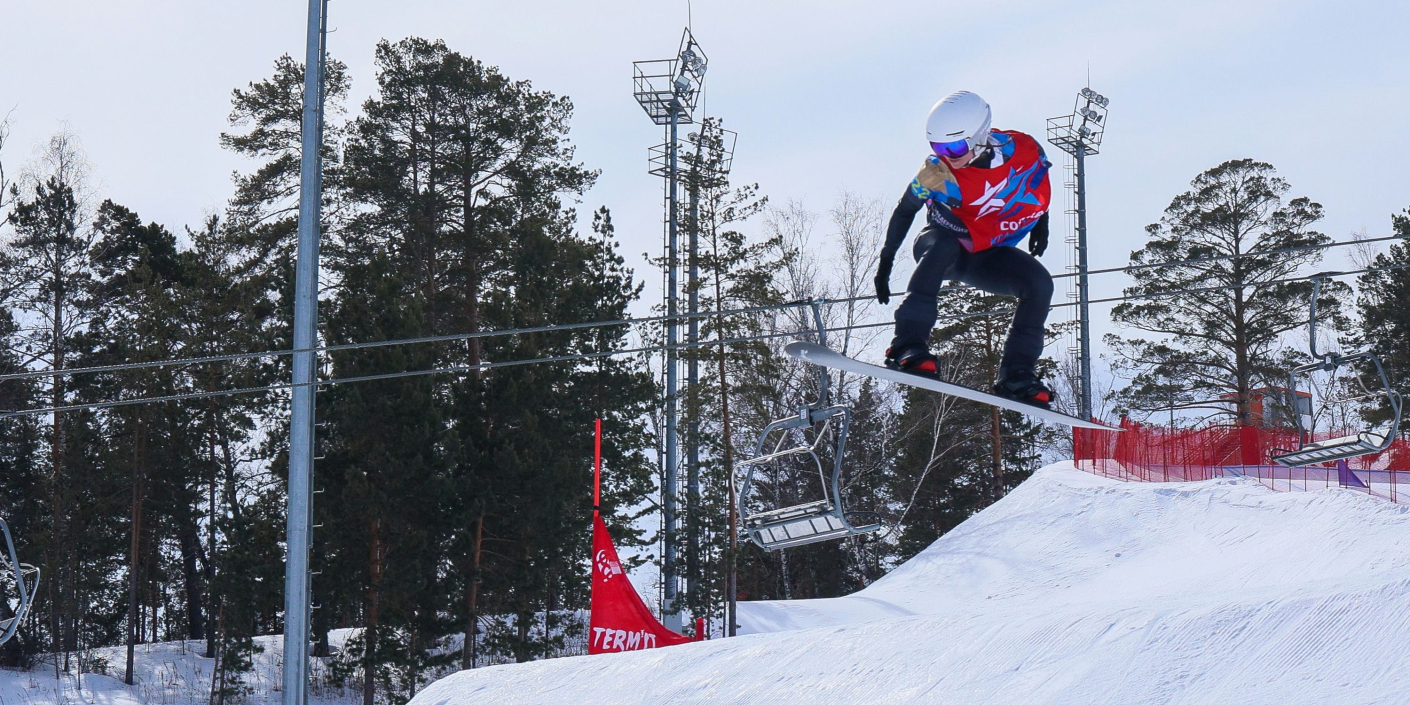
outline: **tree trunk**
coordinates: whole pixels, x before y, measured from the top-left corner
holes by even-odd
[[[484,515],[480,514],[475,521],[475,533],[472,548],[472,563],[467,590],[467,605],[468,619],[464,635],[465,642],[462,651],[462,669],[471,669],[477,667],[476,636],[478,629],[478,594]]]
[[[180,529],[180,544],[186,596],[187,628],[187,639],[200,640],[205,638],[205,623],[203,603],[204,587],[201,574],[198,567],[199,537],[194,518],[188,513],[183,512]]]
[[[207,544],[203,565],[206,585],[214,589],[214,580],[216,553],[216,491],[218,476],[214,423],[212,423],[209,439],[209,460],[210,468],[208,506],[208,527]],[[215,636],[216,628],[208,628],[206,632],[206,658],[215,658]],[[211,597],[213,606],[217,598],[213,593]]]
[[[722,415],[723,457],[729,492],[729,537],[727,547],[727,574],[726,579],[727,601],[725,636],[730,637],[736,636],[737,599],[738,589],[737,566],[738,543],[737,530],[740,521],[734,471],[729,391],[726,371],[727,345],[721,344],[718,348],[718,366]],[[724,305],[721,280],[723,276],[719,266],[718,233],[712,224],[711,229],[711,246],[716,266],[714,277],[715,306],[717,311],[722,310]],[[716,338],[726,338],[723,317],[717,317]]]
[[[64,489],[67,485],[65,478],[65,451],[64,414],[56,411],[53,415],[51,457],[52,461],[51,488],[52,526],[50,551],[53,563],[48,573],[53,576],[49,585],[58,587],[57,594],[51,588],[49,595],[52,650],[57,653],[63,648],[62,629],[68,611],[63,589],[66,559],[65,520],[67,513]],[[51,306],[53,369],[57,371],[65,370],[66,354],[63,338],[63,312],[64,300],[62,287],[55,286]],[[53,407],[62,407],[65,397],[64,376],[53,376],[51,403]],[[56,281],[62,276],[62,272],[55,272]]]
[[[127,610],[128,632],[124,681],[129,686],[133,685],[135,645],[139,636],[141,618],[138,607],[138,584],[139,576],[142,520],[143,486],[142,459],[145,430],[139,413],[139,418],[135,428],[132,486],[131,529],[128,586],[128,606]]]
[[[379,602],[378,588],[382,567],[380,557],[380,520],[374,519],[370,525],[369,570],[369,586],[367,598],[367,613],[364,634],[364,682],[363,705],[375,705],[375,681],[378,634]]]
[[[213,660],[212,692],[210,701],[212,705],[224,705],[225,697],[225,682],[226,672],[222,650],[218,651],[216,646],[217,642],[215,636],[217,632],[223,635],[224,631],[224,606],[223,603],[218,611],[216,626],[210,633],[208,637],[208,643],[210,651],[209,655]]]
[[[515,663],[523,663],[531,660],[529,645],[529,632],[533,616],[532,606],[529,602],[529,598],[522,594],[519,598],[516,613],[516,629],[517,639],[515,649]],[[530,546],[525,542],[522,559],[526,565],[530,563],[531,555]]]
[[[723,458],[729,493],[729,538],[727,546],[727,576],[726,580],[727,600],[725,635],[729,637],[735,636],[737,603],[737,527],[739,522],[733,462],[731,422],[729,407],[729,392],[726,375],[726,359],[725,346],[720,344],[718,360],[721,399],[723,446]],[[720,287],[717,274],[715,285],[718,309]],[[717,335],[723,337],[722,329],[717,331]]]
[[[480,313],[478,302],[481,285],[481,265],[479,253],[474,248],[474,203],[472,190],[467,188],[464,195],[465,229],[465,240],[470,251],[466,254],[467,284],[465,292],[467,321],[469,333],[479,331]],[[470,365],[481,365],[482,355],[480,339],[472,338],[467,340]],[[474,374],[477,379],[482,377],[478,369]]]

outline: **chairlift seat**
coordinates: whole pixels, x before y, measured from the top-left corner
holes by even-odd
[[[855,511],[841,512],[829,499],[812,502],[758,513],[744,518],[743,525],[751,540],[766,550],[776,550],[855,535],[874,532],[882,528],[880,517],[875,512]]]
[[[1270,455],[1272,462],[1291,467],[1338,461],[1387,450],[1396,436],[1402,416],[1402,396],[1391,385],[1379,357],[1370,351],[1342,354],[1334,352],[1319,353],[1317,349],[1316,310],[1323,280],[1342,274],[1338,272],[1325,272],[1312,276],[1313,290],[1309,300],[1308,331],[1309,351],[1314,361],[1294,368],[1289,373],[1289,394],[1294,410],[1292,415],[1299,433],[1299,446],[1296,450],[1276,449]],[[1363,393],[1325,402],[1323,404],[1382,399],[1391,412],[1391,419],[1385,426],[1342,437],[1309,443],[1309,430],[1304,428],[1298,402],[1298,378],[1319,371],[1335,373],[1338,368],[1358,363],[1368,364],[1374,372],[1373,383],[1368,385],[1364,376],[1358,373],[1352,377]]]
[[[1276,450],[1270,457],[1275,463],[1290,467],[1298,467],[1316,463],[1333,462],[1381,451],[1386,448],[1389,435],[1385,430],[1367,430],[1356,434],[1307,444],[1296,450]]]

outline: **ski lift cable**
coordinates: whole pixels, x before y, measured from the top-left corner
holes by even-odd
[[[538,326],[389,340],[329,345],[305,349],[284,349],[269,351],[224,354],[200,357],[48,370],[30,371],[0,375],[0,382],[11,380],[123,371],[129,370],[283,357],[304,352],[323,353],[404,345],[462,341],[494,337],[656,323],[674,320],[682,320],[766,312],[817,305],[830,305],[874,298],[874,296],[839,299],[796,300],[784,303],[670,315]],[[943,287],[940,291],[950,291],[970,288],[964,285]],[[658,346],[655,350],[666,350],[668,346]]]
[[[606,327],[625,326],[763,312],[805,307],[813,304],[830,305],[870,300],[872,295],[832,299],[803,300],[741,308],[636,318],[549,325],[412,338],[331,345],[305,349],[287,349],[186,358],[49,370],[37,370],[0,375],[0,381],[90,374],[189,365],[283,357],[303,352],[322,353],[403,345],[451,342],[494,337]],[[1088,275],[1136,271],[1153,268],[1231,260],[1247,257],[1292,253],[1352,245],[1404,239],[1397,235],[1363,240],[1337,242],[1303,247],[1188,260],[1170,263],[1155,263],[1089,271]],[[1092,300],[1088,304],[1125,300],[1130,297]],[[971,288],[963,285],[943,287],[940,291],[951,291]],[[1076,277],[1079,273],[1053,274],[1053,279]],[[1054,304],[1053,309],[1074,304]],[[1012,309],[1002,309],[993,313],[1008,313]],[[1182,290],[1174,293],[1189,293],[1197,290]]]
[[[1111,303],[1161,298],[1175,295],[1237,289],[1242,289],[1311,280],[1326,277],[1325,273],[1299,277],[1295,277],[1236,285],[1228,285],[1205,287],[1195,287],[1176,290],[1126,296],[1112,297],[1088,300],[1089,304]],[[938,318],[939,321],[952,320],[983,316],[1009,314],[1015,311],[1015,307],[1005,307]],[[1337,277],[1410,268],[1410,264],[1385,267],[1375,267],[1334,273]],[[863,324],[855,324],[846,328],[852,330],[894,326],[894,322],[886,321],[877,323]],[[1055,309],[1079,306],[1080,302],[1074,301],[1052,304],[1049,309]]]
[[[148,403],[158,403],[287,390],[300,386],[324,387],[347,383],[388,380],[437,374],[474,372],[534,364],[582,361],[614,356],[706,347],[717,345],[759,341],[796,336],[798,331],[790,331],[703,341],[696,343],[677,343],[673,345],[654,345],[631,348],[496,362],[487,362],[476,365],[457,365],[444,367],[319,380],[311,383],[280,383],[270,385],[167,395],[20,410],[0,411],[0,419],[17,416],[100,409]],[[844,328],[828,329],[836,332]]]
[[[315,381],[311,384],[318,387],[355,382],[373,381],[447,373],[464,373],[531,364],[579,361],[630,354],[649,353],[782,338],[798,335],[798,331],[781,332],[669,345],[654,345],[631,348],[468,365],[463,365]],[[286,390],[299,386],[291,382],[271,385],[109,401],[22,410],[0,411],[0,419],[15,416],[98,409],[146,403],[155,403]],[[1164,292],[1092,300],[1088,303],[1104,303],[1157,298],[1182,294],[1263,286],[1324,278],[1325,273],[1235,286],[1198,287]],[[1013,313],[1013,306],[938,317],[938,321],[956,321],[975,317]],[[892,326],[893,322],[883,322],[826,328],[827,333]],[[1372,272],[1405,269],[1409,264],[1338,272],[1336,276],[1348,276]],[[760,311],[838,302],[820,300],[751,308]],[[118,369],[131,369],[144,366],[151,367],[152,363],[133,363],[125,366],[112,366]],[[1079,302],[1066,302],[1051,305],[1052,309],[1076,306]],[[397,341],[387,341],[362,345],[366,347],[396,344]],[[170,361],[165,364],[190,364],[190,360]],[[704,315],[725,315],[726,312],[712,312]],[[591,324],[566,324],[581,328]],[[85,371],[87,367],[64,371]],[[0,376],[0,382],[13,376]],[[512,331],[485,332],[507,334]],[[277,353],[262,353],[267,357]]]
[[[1339,247],[1407,239],[1399,235],[1360,240],[1342,241],[1276,250],[1246,252],[1233,255],[1222,255],[1213,257],[1190,259],[1173,262],[1160,262],[1092,270],[1087,271],[1088,275],[1112,273],[1128,273],[1149,269],[1181,265],[1200,264],[1234,260],[1243,258],[1297,253]],[[1080,276],[1080,272],[1070,272],[1063,274],[1053,275],[1054,279]]]

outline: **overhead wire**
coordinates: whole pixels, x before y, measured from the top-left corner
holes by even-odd
[[[380,341],[373,341],[322,346],[309,349],[295,349],[225,354],[188,358],[49,370],[36,370],[0,375],[0,381],[100,373],[142,369],[283,357],[303,352],[323,353],[392,346],[452,342],[493,337],[573,330],[598,327],[631,326],[730,315],[737,315],[808,306],[814,304],[831,305],[868,300],[874,297],[867,295],[834,299],[804,300],[707,312],[669,314],[647,317],[548,325]],[[1226,261],[1247,257],[1276,255],[1403,239],[1398,235],[1360,240],[1343,241],[1276,250],[1243,253],[1165,263],[1154,263],[1088,271],[1088,275],[1139,271],[1153,268]],[[961,285],[941,288],[941,292],[969,288]],[[1079,276],[1074,273],[1053,275],[1053,279]],[[1087,303],[1104,303],[1115,299],[1098,299]],[[1075,304],[1058,304],[1054,308]]]
[[[753,313],[812,305],[815,301],[793,301],[780,304],[753,306],[726,310],[564,324],[559,324],[422,337],[321,346],[307,350],[295,349],[226,354],[187,358],[49,370],[36,370],[0,375],[0,381],[109,372],[280,357],[311,351],[316,354],[358,349],[443,342],[455,342],[482,338],[573,330],[587,328],[637,325],[729,315]],[[1188,260],[1166,263],[1154,263],[1088,271],[1088,275],[1137,271],[1154,268],[1232,260],[1246,257],[1275,255],[1402,239],[1398,235],[1379,238],[1329,243],[1301,247]],[[868,295],[833,299],[818,299],[816,303],[830,305],[867,300],[874,297]],[[1073,277],[1078,273],[1052,275],[1054,279]],[[939,291],[945,291],[969,288],[964,286],[949,286]],[[1100,303],[1108,300],[1090,300],[1089,303]]]
[[[685,349],[746,342],[755,342],[799,335],[799,331],[789,331],[703,341],[693,344],[686,342],[669,345],[654,345],[631,348],[468,365],[461,365],[320,380],[307,384],[318,387],[349,383],[388,380],[439,374],[476,372],[533,364],[580,361],[622,355],[660,352],[671,349]],[[286,390],[302,385],[292,383],[280,383],[265,386],[189,393],[0,412],[0,418],[107,408],[147,403],[158,403]],[[1348,276],[1377,271],[1390,271],[1410,268],[1408,264],[1385,267],[1369,267],[1357,270],[1322,273],[1247,284],[1189,288],[1172,291],[1092,300],[1088,303],[1104,303],[1151,298],[1288,283],[1332,276]],[[937,321],[955,321],[969,318],[1012,313],[1016,308],[1008,307],[938,317]],[[887,322],[823,328],[826,333],[895,325]],[[785,306],[811,305],[811,302],[790,302],[785,305],[750,307],[750,310],[777,310]],[[1051,305],[1050,309],[1076,306],[1079,302],[1067,302]],[[713,316],[721,313],[709,312]]]

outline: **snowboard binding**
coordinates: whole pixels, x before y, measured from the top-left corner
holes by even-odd
[[[924,344],[912,344],[908,345],[894,345],[885,352],[885,366],[891,369],[932,378],[939,379],[938,368],[938,358],[930,352]]]
[[[995,395],[1044,409],[1051,409],[1051,404],[1056,398],[1054,393],[1047,386],[1042,383],[1032,371],[1025,370],[1003,374],[993,386],[993,391]]]

